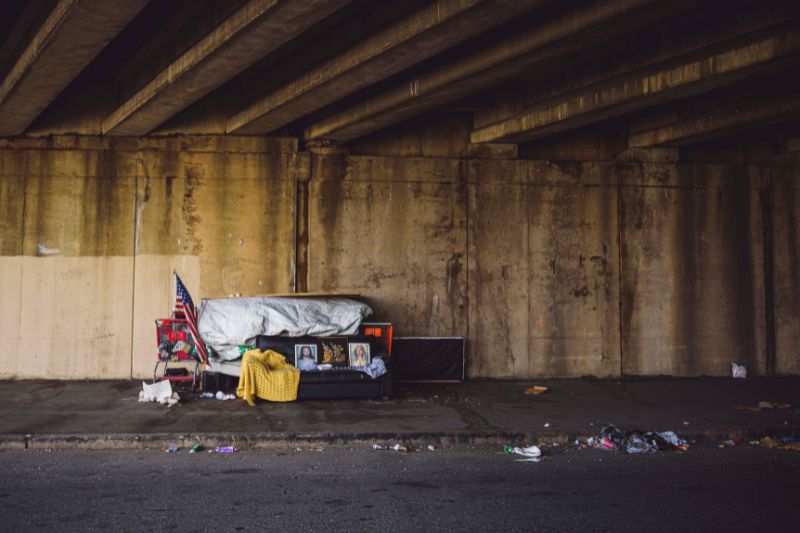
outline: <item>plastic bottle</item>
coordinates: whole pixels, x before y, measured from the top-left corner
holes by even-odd
[[[202,446],[201,444],[197,444],[193,446],[189,451],[190,454],[195,454],[202,450]]]

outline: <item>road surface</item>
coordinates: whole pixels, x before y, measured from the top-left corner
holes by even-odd
[[[26,452],[0,452],[0,502],[2,531],[324,531],[640,531],[798,531],[797,498],[800,493],[800,452],[744,446],[734,448],[694,447],[687,452],[632,456],[598,450],[548,449],[542,463],[515,462],[513,456],[498,455],[496,449],[418,451],[410,453],[356,449],[252,451],[229,454],[171,454],[160,451]]]

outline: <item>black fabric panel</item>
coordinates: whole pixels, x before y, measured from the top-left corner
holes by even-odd
[[[239,378],[219,373],[214,373],[205,371],[202,376],[203,384],[203,390],[214,393],[217,391],[221,391],[225,393],[235,393],[238,386]]]
[[[300,384],[315,383],[353,383],[370,382],[375,381],[368,374],[358,371],[342,371],[330,370],[328,371],[304,371],[300,373]]]
[[[421,338],[400,338],[393,339],[392,361],[394,380],[462,380],[464,375],[464,338],[439,338],[435,337]]]
[[[381,391],[381,387],[379,383],[347,384],[343,383],[341,384],[315,384],[301,385],[298,390],[298,400],[320,400],[350,398],[372,398],[385,396]]]

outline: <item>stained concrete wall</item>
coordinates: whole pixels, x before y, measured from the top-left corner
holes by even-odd
[[[472,377],[521,378],[544,376],[696,375],[729,375],[731,362],[745,363],[754,375],[766,374],[772,358],[777,373],[797,372],[796,351],[798,286],[791,258],[796,254],[795,179],[781,169],[774,205],[763,207],[770,188],[770,166],[660,163],[629,161],[563,163],[493,159],[341,156],[316,156],[310,184],[308,262],[310,290],[359,290],[384,318],[393,322],[399,335],[465,335],[468,339],[467,374]],[[765,236],[774,232],[775,303],[770,305],[765,270],[773,272],[772,259],[765,256]],[[775,349],[767,345],[771,326],[778,332]],[[774,309],[774,324],[768,317],[767,309]]]
[[[290,292],[295,289],[358,291],[376,310],[375,318],[394,322],[397,335],[456,335],[468,337],[467,371],[470,377],[527,378],[542,376],[728,375],[731,361],[744,362],[752,374],[800,372],[798,352],[800,289],[797,265],[800,167],[793,163],[759,165],[658,162],[625,159],[571,163],[513,159],[514,151],[461,151],[454,157],[349,155],[335,148],[300,154],[290,139],[195,137],[120,139],[68,137],[1,141],[0,160],[0,377],[119,378],[147,376],[154,362],[153,319],[169,314],[172,303],[171,270],[179,270],[197,300],[202,297]]]
[[[744,363],[753,374],[764,374],[766,366],[766,334],[762,210],[759,193],[760,180],[757,172],[750,173],[747,168],[715,165],[631,164],[620,166],[621,260],[622,373],[629,375],[728,375],[733,362]]]
[[[467,332],[466,277],[467,240],[466,235],[466,162],[456,159],[339,156],[331,155],[316,158],[309,191],[308,286],[310,291],[347,290],[361,293],[375,310],[375,318],[397,322],[397,334],[407,335],[462,336]]]
[[[790,166],[778,166],[763,170],[762,175],[772,186],[771,202],[772,206],[772,234],[774,295],[775,334],[777,355],[775,365],[776,372],[782,374],[800,374],[800,167],[796,164]]]
[[[616,179],[613,167],[602,165],[565,164],[559,165],[543,162],[486,160],[471,162],[469,204],[470,354],[469,375],[485,377],[523,377],[545,375],[571,376],[580,375],[616,376],[619,371],[619,349],[617,205]]]
[[[174,298],[170,272],[177,269],[199,303],[200,297],[242,293],[288,292],[294,288],[295,182],[291,173],[297,145],[290,140],[241,138],[104,139],[88,137],[57,137],[49,139],[4,141],[0,146],[0,284],[4,297],[0,305],[0,378],[120,378],[148,376],[155,362],[153,319],[169,315]]]

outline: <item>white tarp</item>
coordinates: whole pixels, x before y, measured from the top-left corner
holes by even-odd
[[[238,345],[255,345],[255,337],[259,335],[297,337],[306,335],[315,336],[352,335],[356,333],[361,322],[373,312],[368,305],[345,298],[246,297],[203,300],[200,308],[198,330],[204,341],[214,347],[224,360],[232,360],[240,357]]]

